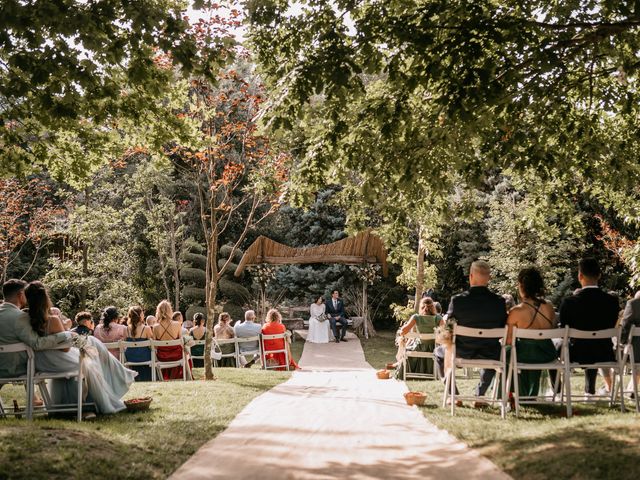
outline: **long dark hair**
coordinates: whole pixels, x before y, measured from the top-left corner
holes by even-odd
[[[105,330],[110,330],[110,324],[115,320],[117,324],[118,317],[119,315],[116,306],[109,306],[104,309],[101,316],[101,321]]]
[[[30,282],[25,289],[25,294],[28,304],[28,309],[31,325],[34,331],[38,333],[39,335],[44,336],[46,332],[46,325],[49,317],[52,304],[45,287],[43,283],[39,281]]]
[[[130,328],[132,337],[134,336],[137,329],[140,324],[144,322],[144,312],[140,306],[133,306],[129,308],[127,316],[128,320],[128,324]]]
[[[543,278],[539,270],[533,267],[527,268],[520,271],[518,275],[518,281],[524,294],[536,302],[541,303],[545,303],[544,298],[545,290]]]

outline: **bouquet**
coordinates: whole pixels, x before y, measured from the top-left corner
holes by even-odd
[[[435,338],[436,343],[447,346],[452,344],[453,339],[453,331],[456,323],[454,318],[446,318],[445,323],[434,328]]]
[[[328,320],[329,318],[329,317],[326,313],[322,313],[316,317],[316,320],[319,322],[324,322]]]

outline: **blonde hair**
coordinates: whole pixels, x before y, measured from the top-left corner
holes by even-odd
[[[280,313],[277,309],[272,309],[267,312],[265,321],[269,323],[276,321],[281,321],[282,317]]]
[[[221,314],[220,312],[218,319],[218,323],[222,323],[223,321],[228,322],[231,320],[230,314],[226,312],[222,312]]]
[[[172,307],[168,300],[162,300],[158,305],[156,311],[156,319],[158,323],[166,322],[167,321],[171,321],[173,316],[173,312]]]

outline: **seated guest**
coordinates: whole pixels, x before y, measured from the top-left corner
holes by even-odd
[[[173,340],[182,339],[181,328],[181,324],[173,320],[173,313],[171,305],[167,300],[163,300],[157,305],[156,315],[157,323],[152,329],[154,340]],[[156,354],[158,361],[165,362],[177,361],[183,358],[184,345],[175,345],[173,346],[164,346],[156,347]],[[164,380],[177,379],[183,379],[183,370],[181,366],[168,369],[163,369],[162,372]]]
[[[119,412],[126,408],[121,398],[126,394],[137,373],[126,368],[108,352],[103,343],[90,336],[86,339],[89,346],[83,364],[83,374],[87,389],[87,400],[95,403],[97,412],[106,414]],[[43,336],[65,331],[61,321],[58,317],[50,315],[51,302],[44,286],[41,282],[31,282],[24,291],[29,307],[28,312],[32,329],[38,334]],[[36,372],[60,373],[78,370],[80,354],[77,347],[63,350],[45,350],[36,352],[35,359]],[[56,379],[48,381],[47,387],[54,404],[75,404],[77,400],[77,383],[75,379]]]
[[[196,312],[193,317],[195,325],[188,333],[196,340],[204,340],[206,333],[205,322],[205,318],[203,314],[199,312]],[[192,356],[204,356],[204,344],[200,345],[195,345],[191,347],[191,352]],[[193,358],[193,363],[194,367],[204,367],[204,361],[200,359]]]
[[[401,328],[399,334],[403,337],[411,332],[423,334],[433,334],[434,330],[442,321],[442,317],[436,313],[435,303],[429,295],[421,299],[419,309],[419,313],[412,315],[407,323]],[[400,338],[399,343],[399,351],[396,357],[398,361],[397,377],[402,378],[403,374],[402,367],[407,351],[433,352],[435,347],[435,340],[425,340],[404,342]],[[426,358],[408,357],[408,372],[415,373],[430,374],[434,374],[434,367],[432,359]]]
[[[556,328],[555,312],[552,304],[544,300],[544,283],[540,272],[534,268],[527,268],[520,271],[518,277],[518,291],[522,302],[511,309],[507,321],[509,328],[506,344],[511,345],[513,327],[520,329],[551,329]],[[529,363],[546,363],[554,361],[558,358],[558,353],[551,339],[545,340],[518,339],[516,346],[518,362]],[[522,370],[519,376],[519,392],[521,396],[533,397],[538,396],[541,371],[537,370]]]
[[[282,339],[264,340],[265,358],[268,366],[273,365],[282,365],[276,370],[285,370],[285,352],[273,353],[266,353],[272,350],[282,350],[286,348],[288,352],[289,362],[289,367],[295,369],[300,368],[292,357],[289,342]],[[278,310],[272,309],[268,311],[262,330],[262,335],[274,335],[286,333],[286,327],[281,321],[282,317]]]
[[[74,320],[77,326],[70,330],[79,335],[93,335],[94,324],[91,313],[86,311],[81,312],[77,313]]]
[[[119,315],[118,310],[113,306],[105,308],[102,314],[100,324],[95,327],[94,336],[103,343],[117,342],[123,340],[127,337],[127,327],[118,323]],[[120,353],[119,349],[108,349],[116,358],[120,358]]]
[[[601,270],[596,258],[586,258],[579,261],[578,269],[578,278],[581,288],[577,293],[564,299],[560,308],[560,322],[562,326],[588,331],[593,331],[611,328],[615,328],[618,319],[619,305],[618,298],[600,289],[598,283],[601,276]],[[569,346],[569,351],[571,362],[586,363],[606,362],[615,361],[612,339],[589,340],[575,339]],[[596,394],[597,369],[585,369],[585,394]],[[607,371],[603,375],[606,386],[600,393],[604,394],[606,390],[610,391],[612,381],[611,372]]]
[[[153,326],[157,324],[157,322],[156,317],[152,315],[148,315],[145,320],[146,325],[152,328],[153,328]]]
[[[50,349],[69,341],[74,335],[69,332],[63,332],[46,335],[38,335],[31,327],[29,315],[22,310],[27,304],[25,293],[26,281],[11,279],[2,284],[2,290],[4,302],[0,304],[0,345],[4,345],[16,343],[23,343],[35,350]],[[0,357],[0,376],[5,378],[21,376],[27,374],[27,352],[18,352],[16,353],[3,353]]]
[[[52,307],[50,313],[50,314],[58,317],[61,321],[65,330],[69,330],[73,327],[74,327],[73,323],[74,323],[70,318],[66,317],[62,311],[58,308],[56,307]]]
[[[506,309],[507,313],[515,306],[515,301],[514,297],[510,294],[503,294],[502,296],[505,300]]]
[[[231,339],[235,337],[235,333],[233,328],[231,325],[231,316],[226,312],[224,312],[219,315],[218,322],[214,327],[214,336],[216,340],[220,340]],[[219,367],[235,367],[236,365],[235,358],[231,357],[224,357],[217,362]],[[235,353],[235,345],[230,343],[220,345],[220,350],[223,355]]]
[[[629,300],[626,304],[624,311],[621,325],[622,329],[622,343],[627,344],[629,340],[629,334],[632,326],[636,327],[636,333],[638,336],[634,335],[632,345],[635,363],[640,363],[640,291],[637,291],[633,299]],[[627,390],[633,389],[631,382],[627,388]],[[640,382],[640,373],[637,381]]]
[[[330,326],[334,336],[335,342],[339,343],[340,341],[347,342],[347,339],[345,338],[348,326],[348,323],[344,308],[344,303],[339,297],[339,290],[333,290],[331,299],[327,300],[325,309],[326,313],[329,317]],[[337,325],[340,325],[340,330],[338,330]]]
[[[184,318],[181,312],[179,311],[175,311],[172,318],[174,322],[179,322],[181,327],[181,331],[182,335],[188,335],[188,331],[184,325]]]
[[[183,323],[183,328],[184,328],[189,332],[195,325],[192,319],[185,319]]]
[[[505,302],[503,297],[492,292],[487,287],[491,277],[490,265],[485,260],[477,260],[472,263],[469,275],[470,287],[468,291],[454,296],[451,300],[447,314],[448,318],[454,318],[458,325],[477,329],[484,328],[501,328],[505,326],[507,317]],[[456,357],[468,359],[480,359],[499,360],[501,347],[498,339],[483,339],[464,337],[456,337]],[[480,369],[480,381],[476,388],[475,394],[479,397],[484,396],[495,375],[495,369]],[[442,377],[444,378],[444,351],[439,348],[436,352],[436,361]],[[479,407],[486,406],[485,402],[477,401],[474,406]]]
[[[146,341],[153,338],[152,328],[144,324],[144,312],[140,306],[133,306],[129,308],[127,316],[127,333],[126,342],[139,342]],[[151,361],[151,351],[150,347],[143,347],[132,347],[124,350],[124,355],[125,361],[139,363]],[[152,381],[151,366],[142,365],[129,367],[139,373],[135,381]]]
[[[239,338],[245,338],[259,336],[262,330],[261,325],[255,323],[256,315],[252,309],[245,312],[244,321],[236,323],[234,330],[235,336]],[[254,352],[259,350],[259,341],[253,342],[239,343],[239,350],[241,363],[244,367],[249,368],[252,366],[259,357],[259,355],[253,354],[251,360],[247,361],[245,352]]]

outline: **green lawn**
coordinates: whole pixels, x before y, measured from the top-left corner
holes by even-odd
[[[455,417],[451,417],[448,410],[440,408],[443,390],[443,383],[431,381],[407,381],[410,390],[422,391],[428,394],[427,405],[420,408],[425,417],[483,454],[516,479],[540,480],[549,478],[566,479],[637,479],[640,460],[640,417],[629,402],[627,407],[633,410],[624,414],[620,413],[619,408],[610,409],[606,403],[576,405],[575,418],[564,418],[564,409],[557,407],[523,407],[519,420],[511,413],[506,420],[501,420],[498,409],[477,410],[469,406],[457,409]],[[380,336],[368,341],[362,341],[367,361],[376,368],[383,368],[386,363],[395,360],[394,332],[381,332]],[[477,383],[477,379],[460,380],[459,384],[462,394],[470,394]],[[582,384],[582,375],[578,373],[572,381],[572,387],[580,391]]]
[[[126,412],[111,416],[98,417],[95,421],[78,423],[71,420],[38,418],[31,423],[25,420],[0,419],[0,479],[41,479],[101,478],[108,479],[134,479],[165,478],[185,461],[203,444],[224,430],[230,422],[253,398],[289,378],[290,372],[266,372],[259,369],[226,369],[216,369],[217,381],[207,382],[200,380],[191,382],[135,383],[126,398],[150,396],[154,399],[149,412],[131,414]],[[7,386],[0,390],[4,403],[10,405],[13,398],[24,399],[24,388]],[[202,377],[202,369],[195,369],[196,376]]]

